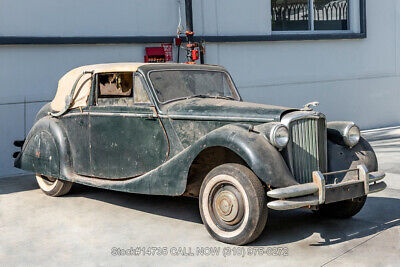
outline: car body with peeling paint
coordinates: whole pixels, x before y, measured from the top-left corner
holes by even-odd
[[[339,217],[351,217],[361,210],[367,195],[384,189],[386,185],[381,180],[385,174],[379,171],[376,156],[368,142],[362,138],[358,127],[353,122],[326,122],[326,116],[310,108],[318,103],[310,103],[299,109],[244,102],[228,72],[222,66],[177,64],[112,63],[79,67],[69,72],[60,79],[56,95],[52,102],[45,105],[37,115],[35,123],[24,142],[18,142],[22,147],[20,152],[16,154],[15,167],[34,172],[41,189],[50,196],[60,196],[67,193],[74,182],[91,186],[126,192],[158,195],[198,197],[201,216],[208,231],[215,239],[228,243],[240,245],[254,241],[260,234],[266,224],[268,209],[285,210],[306,207],[320,214]]]

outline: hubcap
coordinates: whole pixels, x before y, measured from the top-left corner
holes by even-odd
[[[234,186],[230,185],[224,185],[219,188],[215,193],[213,199],[213,207],[214,213],[218,219],[222,222],[228,225],[234,225],[241,221],[243,214],[243,205],[240,193]]]
[[[216,195],[215,200],[216,211],[222,220],[229,222],[233,221],[236,217],[238,213],[239,208],[238,205],[238,201],[234,194],[232,192],[223,190],[225,191],[221,191]]]

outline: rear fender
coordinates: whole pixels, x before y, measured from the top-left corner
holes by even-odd
[[[16,159],[14,165],[18,168],[40,174],[57,178],[67,177],[71,169],[71,163],[69,149],[69,145],[67,137],[59,119],[58,119],[47,116],[38,120],[34,125],[28,135],[20,153]]]

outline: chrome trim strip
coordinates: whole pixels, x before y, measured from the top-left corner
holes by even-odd
[[[158,117],[154,114],[149,113],[143,114],[129,113],[115,112],[97,112],[89,111],[91,112],[86,111],[84,112],[77,112],[65,114],[63,117],[77,116],[80,115],[100,116],[114,116],[129,117],[148,118],[156,118]]]
[[[274,120],[273,119],[261,118],[257,118],[237,117],[232,117],[212,116],[191,115],[160,115],[160,118],[167,118],[179,120],[196,120],[223,121],[244,122],[265,122],[263,123],[269,122],[273,122]]]
[[[65,114],[61,117],[79,116],[77,115],[89,115],[89,112],[85,111],[82,112],[74,112]]]
[[[258,122],[265,123],[274,121],[273,119],[259,118],[234,117],[209,116],[184,115],[161,115],[160,113],[159,117],[161,118],[181,120],[194,120],[217,121],[221,121],[244,122]],[[65,114],[64,116],[75,116],[84,114],[88,115],[99,116],[121,116],[126,117],[153,118],[158,117],[154,114],[149,113],[147,114],[125,113],[119,112],[98,112],[92,111],[88,112],[86,111],[84,112],[77,112]]]
[[[119,112],[118,113],[108,112],[94,112],[92,111],[88,113],[91,116],[113,116],[130,117],[147,118],[157,118],[156,114],[147,113],[145,114],[127,113],[123,113]]]
[[[307,118],[319,119],[322,118],[326,119],[325,115],[321,113],[313,111],[295,111],[297,112],[292,112],[286,115],[282,118],[281,123],[285,125],[285,126],[289,128],[290,123],[294,121],[302,119]]]

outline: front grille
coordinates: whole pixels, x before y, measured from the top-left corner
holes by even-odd
[[[300,183],[307,183],[312,182],[312,172],[318,170],[325,172],[327,168],[326,135],[326,122],[324,117],[315,117],[309,118],[305,117],[303,118],[298,118],[289,122],[288,126],[291,136],[291,140],[288,145],[287,151],[289,158],[289,164],[296,180]]]

